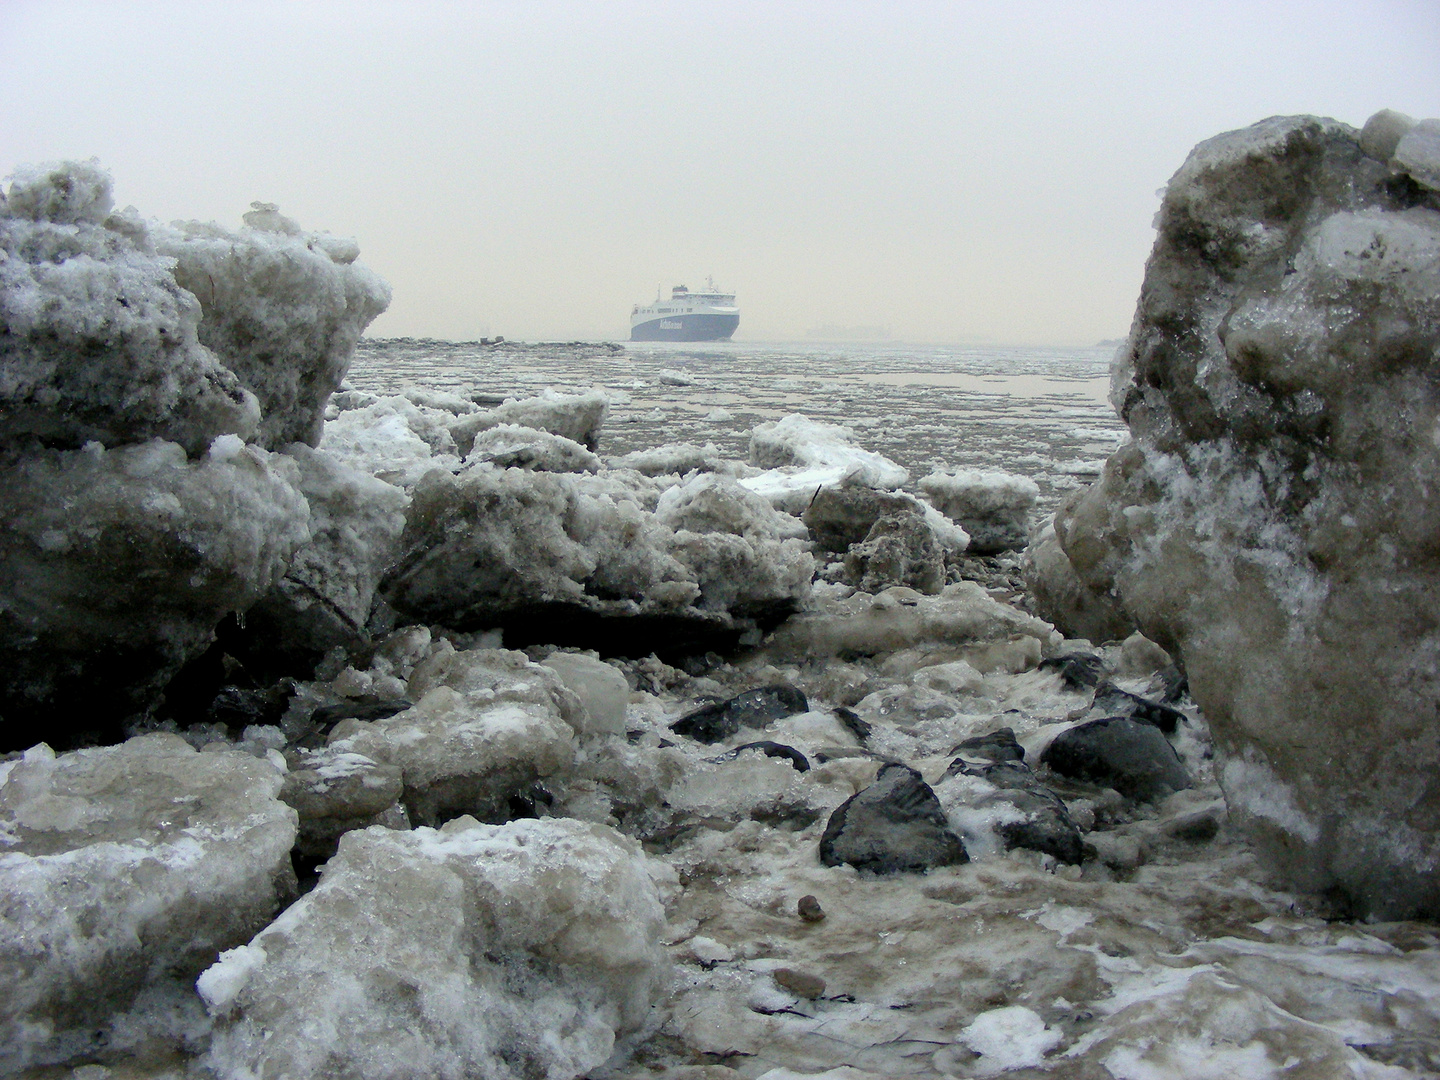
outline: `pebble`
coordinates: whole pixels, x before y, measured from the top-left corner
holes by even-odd
[[[816,922],[823,921],[826,917],[826,913],[816,896],[807,894],[798,900],[798,912],[801,919],[807,922]]]
[[[782,988],[798,996],[812,1000],[820,998],[824,993],[826,986],[824,978],[789,968],[778,968],[772,974],[774,981]]]

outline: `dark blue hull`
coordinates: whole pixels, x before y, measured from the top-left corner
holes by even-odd
[[[729,340],[738,326],[739,314],[688,313],[658,318],[632,327],[630,341],[656,341],[691,342]]]

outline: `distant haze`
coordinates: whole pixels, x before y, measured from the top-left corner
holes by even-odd
[[[304,226],[358,237],[364,260],[394,286],[394,301],[371,335],[534,339],[625,338],[631,304],[653,300],[656,286],[716,284],[739,294],[741,339],[802,338],[827,329],[876,331],[907,341],[1087,344],[1126,333],[1151,243],[1157,193],[1197,141],[1275,114],[1318,113],[1358,126],[1382,106],[1419,116],[1440,116],[1440,6],[1435,0],[1308,3],[488,3],[79,3],[0,0],[0,172],[25,163],[95,155],[114,175],[117,201],[158,219],[201,218],[236,226],[252,199],[274,202]]]

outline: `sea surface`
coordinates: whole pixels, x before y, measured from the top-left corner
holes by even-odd
[[[349,374],[350,387],[387,395],[417,386],[453,391],[482,400],[532,396],[547,388],[569,392],[599,387],[612,401],[598,451],[608,457],[668,443],[714,443],[726,456],[745,460],[751,428],[793,413],[849,427],[859,444],[905,466],[916,480],[934,470],[997,469],[1031,477],[1041,488],[1039,512],[1047,512],[1069,491],[1091,480],[1126,433],[1106,398],[1113,345],[1078,348],[805,342],[487,344],[407,339],[362,340]]]

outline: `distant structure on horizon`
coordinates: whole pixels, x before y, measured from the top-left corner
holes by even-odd
[[[630,341],[699,342],[729,340],[738,326],[739,313],[734,294],[725,294],[715,289],[713,278],[708,278],[706,291],[691,293],[685,285],[674,286],[670,300],[664,301],[659,287],[655,302],[647,306],[636,305],[632,308]]]
[[[853,341],[868,340],[877,341],[890,340],[893,336],[888,327],[878,326],[841,326],[829,324],[806,331],[806,336],[811,339],[826,341]]]

